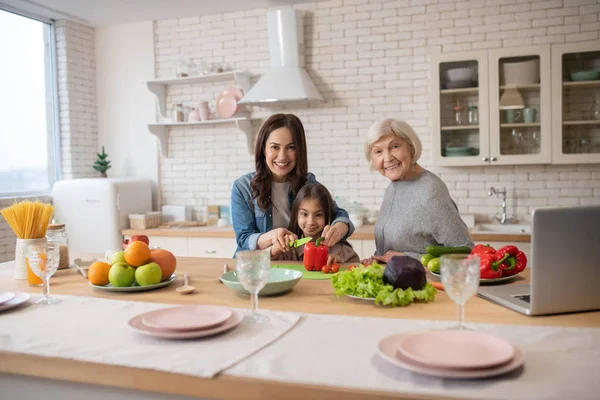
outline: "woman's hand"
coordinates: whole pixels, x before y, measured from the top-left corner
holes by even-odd
[[[369,257],[369,258],[362,259],[360,263],[364,266],[371,265],[374,259],[373,257]]]
[[[325,239],[323,243],[328,247],[332,247],[338,243],[347,233],[349,229],[347,224],[342,222],[338,222],[332,226],[328,225],[324,227],[322,235]]]
[[[372,257],[373,259],[378,261],[379,262],[385,263],[387,264],[391,258],[392,257],[398,255],[404,255],[404,253],[402,252],[398,252],[389,250],[382,256],[374,256]]]
[[[333,264],[339,263],[339,258],[337,255],[329,254],[327,260],[326,265],[330,266]]]
[[[284,253],[289,250],[289,243],[298,239],[298,237],[294,234],[288,230],[284,228],[278,228],[270,232],[273,234],[272,239],[272,243],[273,247],[277,247],[279,251]]]

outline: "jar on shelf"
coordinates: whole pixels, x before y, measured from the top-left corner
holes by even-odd
[[[172,118],[173,122],[184,122],[184,108],[183,104],[174,104],[173,107],[173,111]]]
[[[468,109],[468,124],[471,125],[478,125],[479,123],[478,107],[476,106],[469,106]]]
[[[595,93],[594,100],[594,102],[591,111],[591,119],[596,120],[600,120],[600,90]]]
[[[182,57],[179,61],[176,68],[176,76],[179,78],[184,78],[189,76],[189,65],[187,61]]]
[[[46,235],[46,239],[48,243],[57,243],[59,246],[59,262],[58,269],[63,269],[68,268],[70,264],[69,249],[68,239],[65,227],[65,224],[50,224],[47,229]]]
[[[461,105],[459,100],[457,99],[456,105],[453,107],[454,115],[454,124],[457,125],[464,125],[463,114],[464,107]]]

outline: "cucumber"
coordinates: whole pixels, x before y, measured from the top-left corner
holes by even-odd
[[[420,261],[424,267],[427,267],[429,261],[434,258],[434,256],[430,254],[424,254],[420,259]]]
[[[433,258],[428,262],[427,267],[431,272],[436,274],[440,274],[440,258],[438,257],[434,258]]]
[[[466,246],[449,247],[441,246],[431,245],[426,247],[427,253],[435,257],[439,257],[440,255],[447,254],[451,254],[455,253],[466,254],[470,253],[472,249],[470,247]]]

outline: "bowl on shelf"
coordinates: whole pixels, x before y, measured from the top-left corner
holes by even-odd
[[[452,68],[445,71],[446,80],[449,82],[470,82],[474,80],[475,69],[471,67],[462,67],[460,68]]]
[[[474,155],[473,154],[475,149],[472,147],[446,147],[445,151],[445,155],[449,157],[466,156]]]
[[[600,71],[577,71],[579,72],[574,72],[569,75],[571,81],[586,81],[599,80],[600,78]]]

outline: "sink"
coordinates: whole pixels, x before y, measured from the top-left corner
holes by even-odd
[[[531,234],[531,229],[530,225],[520,224],[497,224],[491,223],[489,224],[477,224],[473,229],[472,233],[485,233],[508,234]]]

